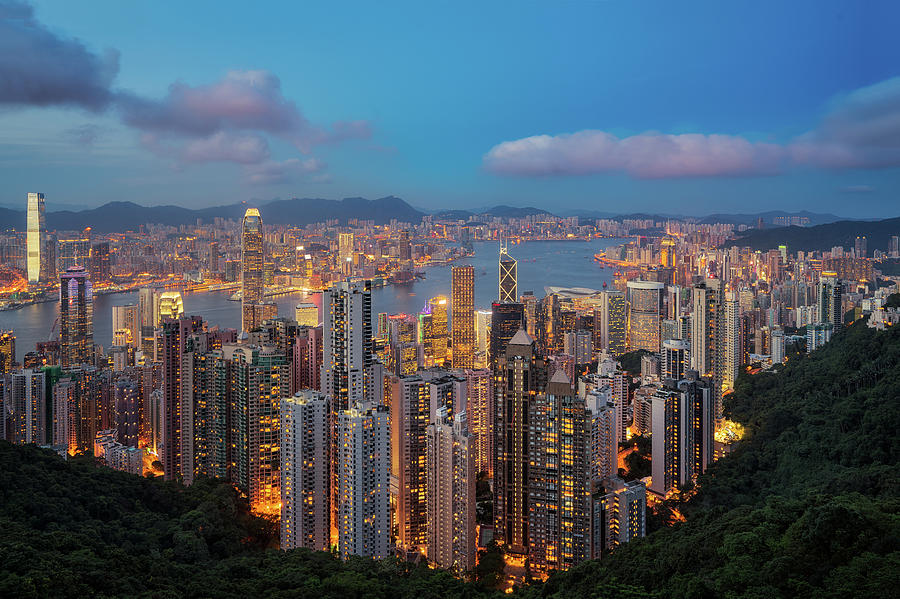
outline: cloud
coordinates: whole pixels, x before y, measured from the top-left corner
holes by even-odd
[[[118,71],[118,52],[110,50],[101,56],[90,51],[78,40],[61,37],[35,20],[33,8],[26,3],[13,0],[0,0],[0,104],[40,106],[66,105],[75,106],[95,112],[103,111],[114,99],[110,86]]]
[[[624,172],[636,178],[649,179],[677,177],[723,176],[773,174],[779,171],[785,153],[783,149],[773,144],[751,142],[738,136],[693,134],[669,135],[650,133],[621,138],[602,131],[588,130],[570,134],[555,136],[542,135],[501,143],[490,150],[483,160],[487,170],[498,174],[528,176],[574,175],[616,172]]]
[[[648,133],[622,138],[603,131],[587,130],[554,136],[541,135],[503,142],[491,148],[483,158],[483,165],[490,172],[501,175],[532,177],[537,176],[569,176],[620,172],[641,179],[694,177],[745,176],[772,175],[790,167],[810,167],[830,169],[874,169],[900,166],[900,76],[857,90],[832,102],[820,123],[815,129],[782,144],[754,142],[740,136],[695,133],[675,135]]]
[[[93,146],[99,137],[102,130],[98,125],[92,124],[86,124],[68,129],[63,132],[63,136],[67,138],[74,143],[84,146]]]
[[[292,158],[280,162],[276,161],[269,161],[245,167],[245,174],[248,181],[254,184],[275,184],[291,182],[297,178],[305,178],[317,182],[326,182],[323,171],[327,168],[325,163],[318,159],[312,158],[303,160]]]

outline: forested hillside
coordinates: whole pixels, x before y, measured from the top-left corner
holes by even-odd
[[[900,328],[879,334],[858,322],[811,356],[792,359],[780,372],[744,376],[726,402],[729,417],[745,424],[748,436],[701,480],[698,493],[680,508],[688,521],[622,547],[601,561],[587,563],[518,592],[525,598],[732,597],[736,598],[890,596],[900,587],[900,443]],[[362,558],[343,563],[326,553],[272,551],[274,527],[250,514],[227,486],[204,480],[188,488],[99,468],[85,458],[64,462],[50,452],[0,442],[0,597],[84,597],[88,596],[219,597],[501,597],[478,582],[464,583],[443,572],[389,561],[377,563]]]

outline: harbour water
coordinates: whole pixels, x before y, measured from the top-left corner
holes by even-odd
[[[592,259],[594,254],[608,247],[624,243],[622,239],[599,239],[588,241],[533,241],[511,246],[508,253],[518,260],[518,288],[520,294],[529,291],[542,298],[546,286],[601,288],[604,282],[612,286],[613,270],[608,267],[604,269]],[[426,268],[426,278],[407,285],[391,285],[373,291],[373,313],[414,313],[421,310],[429,298],[438,295],[450,295],[450,265]],[[12,329],[16,335],[17,360],[21,361],[25,353],[33,351],[36,342],[49,340],[58,312],[58,302],[48,302],[25,306],[21,309],[0,312],[0,330]],[[488,309],[497,296],[498,274],[498,245],[492,242],[475,243],[475,255],[464,261],[458,261],[456,265],[471,264],[475,267],[475,309]],[[212,325],[237,328],[240,324],[240,303],[228,300],[233,291],[188,293],[183,296],[185,313],[201,315]],[[108,349],[112,339],[112,306],[137,303],[137,292],[94,296],[94,341]],[[302,301],[313,302],[321,306],[320,296],[316,294],[307,295],[298,293],[276,297],[280,316],[293,316],[293,306]]]

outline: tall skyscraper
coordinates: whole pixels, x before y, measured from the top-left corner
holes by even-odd
[[[342,263],[353,257],[352,256],[354,251],[354,234],[350,232],[338,234],[338,242],[339,258]]]
[[[429,299],[428,306],[431,317],[431,354],[432,360],[435,365],[443,365],[447,358],[448,339],[449,335],[448,324],[448,299],[444,296],[437,296]]]
[[[517,276],[517,261],[511,257],[508,253],[506,244],[501,241],[499,257],[499,275],[498,298],[498,303],[514,303],[518,302]]]
[[[327,395],[310,389],[306,389],[282,401],[281,408],[281,548],[285,550],[302,547],[317,551],[328,550],[330,543],[330,446],[329,442],[331,409]]]
[[[127,304],[112,307],[112,327],[113,331],[127,330],[130,334],[131,340],[130,345],[133,347],[139,347],[141,331],[139,320],[138,306],[134,304]]]
[[[158,305],[158,321],[157,325],[167,318],[178,319],[184,316],[183,300],[180,292],[174,291],[165,291],[159,296]]]
[[[627,326],[626,307],[626,297],[621,291],[609,290],[603,290],[600,297],[599,319],[595,313],[595,327],[599,327],[599,347],[614,357],[618,357],[626,352],[626,330]]]
[[[253,329],[254,318],[252,305],[261,303],[264,297],[263,266],[264,258],[262,221],[259,211],[255,208],[248,208],[243,218],[241,243],[242,247],[241,261],[242,291],[242,330],[249,331]]]
[[[466,426],[466,413],[458,413],[451,420],[447,415],[447,411],[442,408],[427,429],[427,557],[432,562],[459,575],[475,567],[476,537],[476,474],[474,454],[475,437],[471,435]]]
[[[835,272],[826,272],[821,273],[817,287],[816,309],[817,323],[829,323],[833,325],[833,330],[836,332],[840,330],[843,324],[843,316],[842,303],[843,287],[842,283]]]
[[[655,353],[660,350],[660,326],[663,290],[665,285],[661,282],[632,280],[627,282],[627,351],[633,351],[642,349]]]
[[[726,332],[724,292],[722,281],[718,279],[705,279],[707,280],[694,286],[692,290],[692,300],[693,308],[691,320],[692,331],[691,336],[691,366],[703,376],[712,377],[714,384],[714,399],[716,420],[721,421],[723,414],[721,400],[725,378],[726,356]],[[739,330],[739,315],[735,316],[733,324]]]
[[[16,361],[16,336],[12,330],[6,331],[0,330],[0,374],[12,371]]]
[[[493,478],[494,460],[494,429],[495,407],[493,381],[493,372],[487,368],[476,370],[466,370],[467,405],[465,409],[467,417],[467,425],[470,432],[474,437],[475,446],[473,451],[476,473],[486,473],[488,478]]]
[[[356,283],[339,282],[323,294],[324,327],[323,331],[324,339],[322,377],[322,391],[331,396],[333,412],[343,411],[367,399],[372,390],[368,372],[373,360],[371,304],[371,282],[365,281]]]
[[[0,437],[17,444],[35,444],[42,445],[46,443],[48,429],[45,393],[45,372],[40,370],[26,369],[0,375],[0,406],[5,411],[0,418],[0,425],[5,420],[5,430],[0,430]]]
[[[26,269],[29,284],[44,282],[51,278],[49,271],[46,254],[47,236],[45,224],[45,212],[44,195],[40,193],[27,193],[27,235],[26,239],[27,251]]]
[[[161,425],[162,429],[160,455],[166,480],[176,480],[180,477],[191,480],[193,473],[193,444],[192,423],[182,416],[190,413],[189,407],[184,404],[185,390],[193,388],[193,380],[182,376],[188,337],[193,333],[202,331],[206,325],[199,316],[175,320],[169,319],[162,324],[161,331],[162,394]],[[188,431],[183,430],[184,425],[188,425]]]
[[[866,258],[868,253],[867,248],[867,238],[864,236],[857,236],[855,240],[855,256],[858,258]]]
[[[319,323],[319,310],[316,304],[308,302],[301,302],[296,305],[295,310],[295,319],[298,325],[316,327]]]
[[[338,412],[336,419],[336,438],[333,447],[337,454],[332,461],[337,464],[336,491],[333,495],[337,501],[335,526],[337,530],[337,546],[339,554],[345,558],[354,555],[367,556],[382,560],[390,555],[390,502],[389,483],[390,457],[389,453],[390,435],[388,407],[379,406],[375,408],[353,408]]]
[[[60,286],[59,316],[60,320],[60,362],[63,367],[72,367],[82,364],[92,364],[94,360],[93,331],[93,303],[91,282],[87,273],[83,268],[72,267],[60,276]]]
[[[525,327],[524,318],[524,307],[522,303],[493,303],[491,314],[490,342],[489,346],[490,354],[490,368],[495,368],[500,356],[504,355],[507,344],[517,332]]]
[[[735,292],[726,292],[724,307],[724,329],[723,334],[724,352],[723,379],[722,383],[725,390],[733,389],[734,385],[744,361],[744,333],[739,300]]]
[[[664,341],[662,354],[663,360],[662,366],[664,379],[681,380],[689,367],[690,344],[686,341],[678,339]]]
[[[469,265],[465,266],[456,266],[452,267],[451,304],[452,342],[453,346],[452,363],[454,368],[472,368],[474,364],[474,347],[475,343],[474,318],[474,266]]]

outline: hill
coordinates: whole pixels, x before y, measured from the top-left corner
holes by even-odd
[[[740,376],[736,391],[726,397],[727,416],[746,425],[746,437],[702,477],[696,494],[668,504],[685,515],[686,521],[624,545],[602,560],[589,562],[518,591],[520,598],[728,598],[891,596],[900,580],[900,327],[880,333],[857,321],[812,355],[795,358],[776,372]],[[503,596],[477,583],[457,581],[444,572],[387,560],[379,563],[359,558],[343,563],[326,553],[270,551],[273,530],[265,521],[252,517],[228,487],[203,479],[187,490],[173,483],[144,479],[97,467],[84,458],[66,462],[47,451],[0,442],[0,597],[154,596],[227,597],[464,597],[472,599]]]
[[[809,227],[782,227],[770,229],[750,229],[741,236],[726,243],[726,247],[735,246],[748,246],[755,250],[763,250],[775,249],[780,245],[787,245],[790,252],[801,251],[828,250],[835,246],[841,246],[846,249],[853,248],[856,236],[867,236],[869,254],[875,249],[886,250],[889,237],[893,235],[900,235],[900,217],[875,221],[842,221]]]

